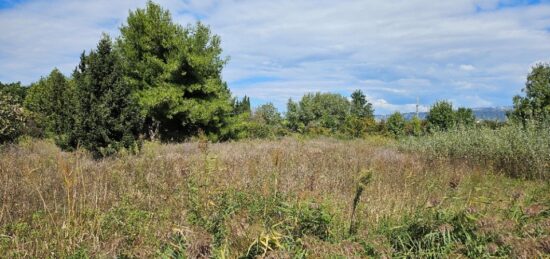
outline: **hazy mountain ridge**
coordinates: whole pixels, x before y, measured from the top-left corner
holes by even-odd
[[[506,113],[507,111],[512,110],[512,107],[506,106],[500,107],[486,107],[472,108],[477,121],[478,120],[488,120],[505,121],[507,120]],[[415,112],[409,112],[407,113],[403,113],[404,119],[408,120],[412,119],[416,114]],[[391,114],[385,115],[375,115],[375,120],[386,120]],[[421,119],[425,119],[428,113],[426,112],[419,112],[418,115]]]

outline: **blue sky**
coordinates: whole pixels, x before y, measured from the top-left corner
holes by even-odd
[[[425,0],[341,0],[279,0],[158,0],[160,4],[171,11],[175,21],[184,25],[200,20],[211,26],[213,32],[221,36],[224,54],[231,58],[223,73],[233,94],[237,96],[250,95],[253,106],[272,101],[280,110],[284,110],[288,98],[298,99],[306,92],[335,92],[348,95],[355,89],[362,89],[374,105],[377,114],[413,111],[418,96],[423,110],[438,99],[451,100],[457,106],[479,107],[494,106],[510,106],[513,95],[520,94],[530,67],[538,62],[550,62],[550,1],[490,0],[437,1]],[[48,74],[55,66],[68,76],[78,62],[80,53],[95,46],[102,32],[106,32],[115,37],[129,10],[144,6],[145,0],[102,0],[88,1],[66,0],[0,0],[0,82],[22,81],[26,85]]]

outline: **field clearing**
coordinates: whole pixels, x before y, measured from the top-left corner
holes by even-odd
[[[110,257],[117,256],[140,257],[209,257],[228,258],[260,256],[274,258],[307,257],[392,257],[485,256],[542,257],[550,254],[550,189],[548,181],[520,180],[492,173],[490,168],[461,162],[422,159],[419,154],[399,152],[392,140],[372,137],[365,140],[306,139],[252,140],[214,144],[199,142],[172,144],[146,143],[139,155],[120,155],[97,161],[82,152],[63,153],[49,141],[28,140],[16,145],[6,146],[0,152],[0,253],[2,257]],[[360,178],[371,174],[370,181],[360,185]],[[354,198],[356,207],[353,219]]]

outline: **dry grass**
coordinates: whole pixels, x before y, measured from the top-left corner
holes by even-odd
[[[117,256],[146,257],[237,257],[255,253],[270,258],[297,256],[313,257],[334,255],[362,257],[366,254],[397,255],[396,246],[392,246],[390,232],[401,227],[420,211],[428,213],[443,211],[450,214],[467,211],[473,215],[488,215],[487,223],[475,228],[501,235],[498,247],[508,247],[507,253],[530,256],[548,253],[548,229],[543,229],[550,215],[543,193],[548,190],[548,182],[524,181],[491,174],[483,168],[443,162],[429,163],[410,154],[405,154],[379,140],[344,141],[329,139],[299,140],[289,138],[276,141],[247,141],[220,144],[190,143],[162,145],[157,143],[147,143],[140,155],[123,155],[98,161],[81,152],[63,153],[47,141],[28,140],[18,145],[4,147],[0,154],[0,257],[108,257]],[[373,171],[371,183],[366,186],[356,211],[356,231],[351,237],[348,232],[350,215],[358,181],[363,170]],[[523,221],[532,223],[533,234],[523,236],[511,233],[524,225]],[[327,219],[327,228],[320,228],[304,219],[305,215],[313,219]],[[489,253],[503,250],[492,244],[487,246]],[[460,252],[464,248],[456,247],[450,253]]]

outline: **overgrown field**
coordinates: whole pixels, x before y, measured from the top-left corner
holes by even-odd
[[[63,153],[53,144],[45,141],[27,140],[17,145],[5,146],[0,152],[0,256],[5,258],[32,257],[44,258],[129,257],[194,258],[201,257],[232,258],[265,258],[434,257],[546,257],[550,255],[550,187],[548,181],[513,178],[490,166],[480,163],[466,163],[459,159],[440,159],[400,149],[386,139],[353,140],[315,139],[309,140],[287,138],[280,140],[262,140],[215,144],[196,142],[177,144],[146,143],[139,155],[119,155],[98,161],[81,152]]]

